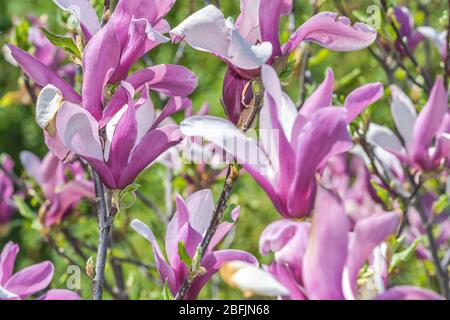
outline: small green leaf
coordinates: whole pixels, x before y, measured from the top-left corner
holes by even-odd
[[[237,205],[233,203],[228,206],[225,211],[221,222],[235,223],[234,222],[232,215],[233,210],[237,207]]]
[[[28,219],[34,220],[37,216],[33,211],[26,203],[22,197],[18,196],[14,196],[14,202],[20,214],[24,217]]]
[[[124,197],[127,193],[133,193],[137,191],[141,186],[140,184],[131,184],[124,188],[120,193],[120,198]]]
[[[67,52],[72,54],[77,58],[81,60],[82,56],[80,51],[78,47],[76,45],[73,39],[74,38],[64,36],[56,35],[41,27],[41,30],[49,41],[54,45],[62,48]]]
[[[182,241],[178,243],[178,254],[181,260],[188,268],[190,267],[192,263],[192,259],[187,252],[183,241]]]
[[[417,247],[421,242],[423,238],[418,238],[414,240],[414,241],[409,247],[402,251],[394,254],[391,261],[389,268],[389,272],[391,272],[396,268],[402,264],[410,260],[412,257]]]
[[[174,298],[170,289],[168,285],[168,284],[167,280],[166,280],[163,287],[162,296],[163,300],[174,300]]]

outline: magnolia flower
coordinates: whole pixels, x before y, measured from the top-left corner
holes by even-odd
[[[13,271],[16,258],[19,251],[19,245],[10,242],[5,245],[0,256],[0,300],[21,300],[26,299],[35,294],[45,289],[49,285],[52,280],[54,272],[54,266],[49,260],[26,268],[14,274]],[[36,299],[39,300],[80,300],[79,294],[68,290],[58,289],[51,289]]]
[[[14,184],[10,177],[9,177],[7,173],[12,172],[14,164],[11,158],[6,155],[2,160],[1,158],[2,163],[2,167],[8,172],[4,172],[0,169],[0,224],[6,223],[10,221],[14,213],[15,209],[13,204],[12,199],[14,192]]]
[[[444,87],[443,79],[438,77],[434,85],[427,104],[426,104],[418,115],[413,104],[407,95],[396,86],[391,87],[392,96],[391,111],[397,129],[401,136],[402,142],[390,129],[372,123],[369,128],[367,138],[370,143],[376,146],[380,147],[396,156],[403,162],[422,170],[429,171],[438,168],[443,160],[448,159],[450,155],[450,114],[448,108],[447,97],[447,93]]]
[[[124,79],[138,91],[146,85],[151,89],[172,97],[177,96],[185,97],[194,91],[197,82],[196,77],[187,69],[179,66],[171,65],[159,65],[140,70],[128,76],[127,75],[133,64],[148,51],[164,40],[159,31],[168,31],[168,24],[163,18],[175,1],[165,1],[163,5],[159,5],[154,1],[126,1],[122,0],[118,4],[116,9],[106,25],[95,33],[94,29],[90,30],[93,35],[83,52],[83,81],[81,95],[73,89],[71,85],[37,59],[20,49],[9,45],[12,55],[22,68],[25,73],[38,85],[43,87],[50,85],[47,91],[41,92],[37,104],[37,111],[38,123],[44,130],[47,145],[51,151],[61,159],[70,160],[71,156],[70,151],[65,148],[54,132],[54,119],[61,105],[65,102],[80,105],[100,124],[100,130],[127,102],[127,96],[126,89],[120,86],[115,92],[109,102],[105,97],[107,85],[117,83]],[[83,8],[88,5],[88,0],[58,0],[58,5],[78,14],[82,25],[88,26],[92,15],[85,15],[81,14]]]
[[[357,50],[367,47],[376,39],[377,33],[373,28],[361,23],[352,24],[347,17],[339,17],[333,12],[322,12],[312,17],[295,31],[284,46],[281,46],[279,38],[279,24],[281,16],[290,14],[292,7],[292,0],[241,0],[241,12],[235,24],[230,18],[226,19],[221,11],[213,5],[209,5],[190,16],[169,33],[174,42],[184,40],[195,49],[212,53],[222,59],[229,67],[224,79],[223,92],[223,100],[229,119],[236,124],[243,109],[242,94],[248,99],[252,94],[250,89],[243,93],[244,89],[248,81],[258,75],[263,64],[272,64],[276,58],[287,56],[294,51],[302,41],[311,41],[331,50],[340,51],[348,51]]]
[[[95,196],[93,183],[85,179],[85,173],[80,162],[76,162],[72,164],[64,164],[55,156],[49,151],[42,161],[38,157],[32,153],[24,150],[20,155],[21,161],[24,168],[29,176],[35,179],[36,183],[41,187],[45,197],[45,201],[41,210],[44,215],[40,217],[45,227],[50,227],[61,222],[66,216],[73,212],[73,211],[82,198],[86,198],[91,199]],[[68,179],[67,172],[70,172],[71,180]]]
[[[322,185],[338,194],[344,202],[347,215],[351,224],[351,229],[353,229],[355,223],[360,220],[383,211],[380,204],[382,202],[372,184],[372,181],[378,184],[381,182],[371,175],[362,158],[356,155],[349,157],[346,155],[339,155],[330,160],[324,171],[321,181]]]
[[[128,102],[122,105],[121,109],[105,125],[105,138],[101,137],[99,133],[99,124],[91,114],[81,106],[68,102],[63,103],[56,117],[56,130],[62,143],[67,149],[83,158],[91,164],[100,175],[104,184],[111,189],[122,189],[132,183],[139,173],[164,152],[180,142],[182,138],[177,125],[170,125],[160,126],[161,122],[169,116],[191,105],[190,99],[177,97],[171,98],[159,116],[155,116],[155,110],[149,94],[148,87],[141,91],[141,95],[138,100],[134,100],[135,92],[132,85],[128,83],[121,84],[128,96]],[[114,96],[110,103],[115,103]]]
[[[190,258],[194,258],[197,248],[205,235],[212,217],[214,208],[214,202],[212,194],[210,190],[203,190],[195,193],[184,201],[179,195],[176,200],[177,210],[168,226],[165,241],[165,249],[167,256],[167,261],[164,256],[155,237],[149,228],[142,222],[138,220],[134,220],[131,224],[132,228],[148,240],[152,245],[155,262],[163,284],[167,283],[173,295],[175,295],[188,275],[188,267],[181,259],[179,253],[179,249],[180,245],[184,245],[186,251]],[[208,247],[200,264],[205,271],[193,281],[192,285],[184,299],[195,299],[202,288],[207,282],[226,262],[238,260],[253,264],[257,264],[257,259],[247,252],[236,250],[225,250],[213,251],[217,245],[230,230],[233,226],[240,213],[240,208],[238,207],[231,212],[231,216],[233,223],[226,221],[220,224]]]
[[[387,265],[385,240],[394,234],[400,223],[400,216],[394,212],[388,212],[371,216],[357,222],[351,233],[342,201],[336,194],[321,188],[318,193],[315,211],[311,224],[307,222],[299,222],[284,220],[273,223],[266,228],[260,237],[260,251],[264,256],[270,252],[274,252],[274,262],[267,268],[291,293],[283,299],[308,300],[375,299],[442,299],[438,294],[421,288],[406,286],[398,286],[386,290],[387,283]],[[370,278],[358,279],[359,272],[367,261]]]
[[[380,98],[383,93],[382,85],[377,83],[364,86],[351,93],[346,99],[345,108],[331,107],[333,91],[333,75],[330,69],[325,81],[307,101],[299,112],[289,97],[283,92],[275,70],[266,65],[262,67],[262,81],[265,89],[264,98],[264,105],[260,113],[260,143],[246,136],[230,122],[219,118],[194,116],[181,122],[181,130],[187,136],[200,136],[212,142],[236,158],[264,189],[280,213],[289,218],[307,216],[312,209],[317,185],[315,174],[320,171],[331,157],[346,152],[352,148],[352,141],[347,129],[347,124],[357,117],[366,107]]]
[[[435,194],[429,192],[420,196],[419,201],[428,221],[433,221],[436,227],[436,235],[435,242],[438,247],[445,247],[448,243],[450,239],[450,223],[449,210],[448,208],[439,215],[435,210],[434,205],[438,198]],[[410,207],[407,214],[408,218],[408,225],[406,228],[404,233],[406,237],[408,244],[412,244],[417,239],[426,236],[426,227],[415,207]],[[416,252],[419,258],[428,260],[432,260],[432,255],[428,248],[421,243],[419,243],[416,248]]]
[[[433,28],[429,26],[423,26],[415,28],[414,19],[413,15],[407,7],[398,6],[394,8],[394,15],[396,19],[400,26],[399,32],[402,37],[406,39],[406,43],[409,49],[413,52],[415,51],[420,42],[426,39],[430,40],[435,46],[439,51],[444,62],[447,54],[447,48],[446,44],[447,32],[438,32]],[[397,48],[401,53],[405,54],[403,47],[397,42]]]

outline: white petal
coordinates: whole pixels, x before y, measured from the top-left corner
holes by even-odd
[[[241,69],[251,70],[261,67],[264,63],[268,61],[272,54],[272,44],[269,42],[264,42],[258,45],[253,46],[244,39],[239,33],[237,29],[233,26],[231,30],[231,40],[230,45],[228,51],[228,55],[231,62],[237,67]]]
[[[225,19],[223,13],[218,8],[213,5],[209,5],[204,8],[191,15],[170,32],[170,35],[173,41],[178,42],[184,39],[189,45],[198,50],[210,52],[223,56],[227,56],[230,39],[230,30],[226,25]]]
[[[49,84],[42,89],[37,99],[36,108],[36,122],[41,128],[45,130],[55,116],[63,100],[63,97],[61,91],[53,85]]]
[[[289,290],[276,280],[274,276],[268,272],[254,265],[240,261],[233,261],[226,264],[226,267],[232,269],[232,275],[229,280],[230,283],[238,288],[245,293],[268,296],[282,296],[289,295]]]
[[[369,128],[367,135],[367,141],[373,145],[378,146],[384,149],[400,153],[404,149],[401,143],[395,134],[388,128],[372,123]]]
[[[88,0],[52,0],[61,10],[67,11],[74,15],[80,23],[84,24],[89,31],[93,35],[100,29],[100,25],[99,20],[95,11]]]
[[[401,89],[396,86],[391,86],[392,103],[391,104],[391,111],[394,121],[399,132],[404,140],[408,149],[412,145],[414,125],[417,118],[417,114],[414,106],[412,102],[409,98]]]

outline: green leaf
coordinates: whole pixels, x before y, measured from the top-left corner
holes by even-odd
[[[389,272],[391,272],[396,268],[402,264],[410,260],[413,256],[418,245],[422,242],[422,238],[418,238],[414,240],[414,241],[409,247],[402,251],[394,254],[391,261],[389,268]]]
[[[192,263],[192,259],[187,252],[183,241],[182,241],[178,243],[178,254],[181,260],[188,268],[190,267]]]
[[[33,220],[37,218],[37,216],[33,211],[26,203],[22,197],[18,196],[14,196],[14,202],[20,214],[25,218]]]
[[[221,222],[235,223],[234,222],[232,215],[233,210],[237,207],[237,205],[233,203],[228,206],[225,211]]]
[[[167,279],[164,284],[163,290],[162,292],[162,296],[163,300],[174,300],[174,298],[170,289],[168,285]]]
[[[54,45],[62,48],[67,52],[74,55],[77,58],[81,60],[83,58],[79,49],[76,45],[72,37],[68,37],[64,36],[56,35],[41,27],[41,30],[49,41]]]
[[[127,193],[133,193],[137,191],[141,186],[140,184],[131,184],[124,188],[120,193],[120,198],[124,197]]]

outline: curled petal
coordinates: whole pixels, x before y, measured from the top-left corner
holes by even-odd
[[[362,112],[370,105],[374,103],[380,99],[383,95],[383,83],[372,83],[360,87],[352,92],[348,95],[345,101],[345,107],[347,111],[347,120],[349,123],[355,119]]]
[[[338,17],[337,13],[329,12],[322,12],[312,17],[301,26],[297,30],[291,37],[283,48],[283,54],[289,54],[294,51],[297,46],[304,40],[314,42],[328,49],[336,51],[351,51],[363,49],[371,45],[375,40],[377,36],[376,30],[365,24],[358,22],[353,25],[348,17]]]

